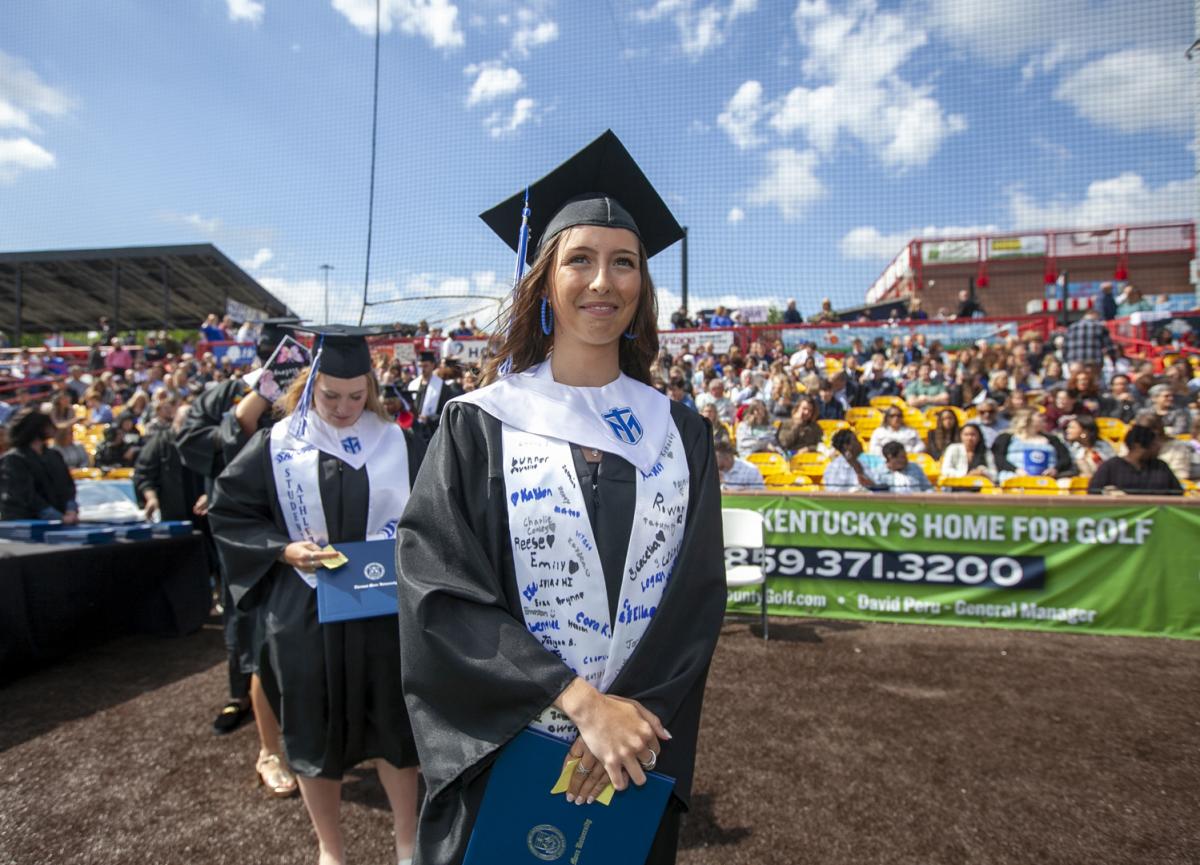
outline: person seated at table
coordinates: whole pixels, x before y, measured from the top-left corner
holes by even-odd
[[[1162,444],[1162,438],[1150,427],[1134,424],[1126,434],[1125,441],[1127,452],[1124,456],[1113,457],[1103,463],[1095,472],[1088,484],[1088,492],[1092,494],[1117,494],[1182,495],[1183,488],[1169,466],[1158,457]]]
[[[957,413],[948,409],[938,413],[936,427],[926,435],[926,451],[933,459],[940,459],[948,446],[959,441],[960,431]]]
[[[875,429],[870,437],[868,450],[872,455],[882,455],[882,447],[889,442],[895,441],[900,443],[904,448],[906,452],[913,453],[923,452],[925,448],[918,432],[904,423],[902,410],[898,407],[893,405],[888,407],[885,412],[883,424]]]
[[[117,467],[133,467],[143,442],[143,437],[136,427],[133,415],[123,411],[112,426],[105,430],[105,442],[96,454],[96,462],[98,466]]]
[[[942,455],[939,476],[943,478],[957,478],[969,476],[980,476],[992,481],[996,481],[996,469],[993,456],[988,446],[983,432],[978,423],[970,422],[962,427],[959,441],[949,444]]]
[[[781,447],[789,453],[809,453],[819,451],[825,433],[818,422],[819,410],[815,399],[810,396],[803,396],[797,404],[789,420],[783,422],[778,432],[778,440]]]
[[[889,441],[883,447],[884,466],[869,473],[876,489],[898,492],[929,492],[933,486],[922,469],[916,464],[909,462],[903,445],[897,441]]]
[[[716,441],[714,448],[716,461],[722,488],[733,489],[743,489],[759,487],[763,487],[765,483],[763,476],[755,466],[748,462],[737,457],[735,449],[728,441]]]
[[[776,430],[769,417],[765,404],[759,399],[753,399],[747,405],[744,411],[742,420],[736,425],[735,434],[738,456],[745,457],[758,452],[782,452],[776,437]]]
[[[1009,431],[999,435],[993,446],[993,453],[1001,482],[1012,477],[1027,476],[1068,477],[1077,473],[1070,453],[1065,444],[1055,435],[1046,431],[1045,422],[1042,414],[1033,410],[1025,409],[1015,413]]]
[[[1091,478],[1102,463],[1116,455],[1115,449],[1106,441],[1100,438],[1099,430],[1095,420],[1086,414],[1069,419],[1066,425],[1064,437],[1080,476]]]
[[[833,458],[826,468],[822,481],[825,491],[851,492],[874,488],[875,482],[871,472],[883,466],[880,456],[864,453],[860,441],[851,429],[842,429],[834,433],[831,444],[838,455]]]
[[[54,435],[55,429],[49,416],[35,409],[27,408],[18,412],[9,427],[10,447],[0,459],[0,520],[36,519],[57,520],[70,524],[78,523],[78,506],[75,500],[75,485],[61,456],[46,446],[46,441]]]

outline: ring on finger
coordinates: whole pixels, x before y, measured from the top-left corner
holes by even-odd
[[[584,766],[581,759],[580,762],[576,765],[575,769],[575,773],[585,777],[591,773],[592,769]]]
[[[644,771],[651,771],[656,767],[658,754],[652,749],[649,750],[650,756],[648,760],[643,760],[639,757],[639,763]]]

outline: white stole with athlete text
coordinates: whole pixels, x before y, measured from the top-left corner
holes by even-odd
[[[686,523],[690,473],[678,432],[672,423],[658,460],[646,472],[636,469],[636,503],[618,599],[616,622],[610,620],[607,584],[568,442],[504,425],[502,434],[506,492],[513,559],[525,625],[544,647],[558,656],[578,675],[603,692],[607,691],[639,644],[655,614],[674,570]],[[568,717],[550,706],[529,726],[568,741],[577,733]]]
[[[298,438],[289,431],[289,417],[277,422],[270,432],[270,453],[278,500],[292,541],[308,540],[323,547],[330,542],[319,485],[319,460],[322,452],[334,455],[355,469],[367,466],[369,497],[366,540],[393,538],[410,493],[407,444],[402,430],[366,410],[351,427],[336,428],[323,421],[315,411],[309,411],[304,436]],[[296,569],[296,574],[314,589],[317,583],[315,575]]]

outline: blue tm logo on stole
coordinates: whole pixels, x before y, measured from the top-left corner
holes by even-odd
[[[362,446],[359,438],[351,436],[341,440],[340,443],[342,446],[344,451],[350,454],[356,454],[362,450]]]
[[[607,422],[614,435],[620,440],[629,444],[636,444],[643,437],[643,428],[630,407],[614,407],[601,416]]]

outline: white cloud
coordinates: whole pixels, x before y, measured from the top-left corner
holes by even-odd
[[[727,217],[727,222],[734,224],[739,223],[745,219],[745,211],[741,207],[734,206],[729,211]]]
[[[757,0],[730,0],[724,3],[714,2],[701,6],[694,0],[658,0],[652,7],[634,10],[634,19],[643,23],[653,23],[669,18],[674,22],[680,37],[680,47],[688,57],[697,58],[724,43],[734,23],[738,18],[757,11]]]
[[[264,247],[259,249],[251,259],[238,262],[239,266],[243,269],[249,271],[256,271],[272,260],[274,256],[271,249]]]
[[[56,161],[54,155],[27,137],[7,139],[0,139],[0,183],[7,183],[13,181],[22,173],[26,171],[47,169],[54,166]]]
[[[1064,78],[1054,92],[1054,98],[1072,105],[1079,115],[1098,125],[1129,133],[1152,131],[1187,134],[1193,127],[1192,92],[1196,86],[1194,71],[1180,52],[1131,49],[1107,55],[1084,66]]]
[[[494,112],[485,119],[484,124],[492,138],[502,138],[513,134],[525,123],[535,118],[536,101],[531,98],[524,97],[516,100],[511,111],[507,116],[501,111]]]
[[[559,30],[557,23],[549,19],[541,19],[533,10],[522,8],[517,13],[518,26],[513,35],[511,42],[511,49],[516,56],[527,57],[531,49],[554,41],[558,38]]]
[[[760,206],[773,205],[777,207],[784,218],[790,220],[799,216],[808,205],[824,196],[827,192],[815,172],[819,159],[815,151],[800,152],[789,148],[778,148],[767,153],[768,171],[747,194],[747,202]]]
[[[380,31],[387,34],[395,27],[405,34],[422,36],[435,48],[450,48],[462,46],[465,40],[462,32],[458,25],[458,8],[448,0],[381,0],[380,17]],[[376,0],[332,0],[333,8],[345,16],[351,24],[365,34],[373,35],[375,31],[376,11]]]
[[[170,217],[187,225],[207,235],[214,235],[220,227],[221,223],[217,217],[205,218],[197,213],[181,215],[173,215]]]
[[[759,81],[749,80],[743,83],[727,103],[725,109],[717,118],[717,122],[739,149],[750,149],[761,143],[762,139],[757,130],[757,125],[766,110],[762,100],[763,88]]]
[[[464,74],[476,77],[467,98],[467,105],[472,106],[510,95],[520,90],[524,85],[524,79],[520,72],[514,68],[494,62],[479,64],[473,64],[465,68]]]
[[[1009,190],[1009,207],[1014,229],[1084,228],[1177,220],[1191,220],[1197,218],[1197,182],[1192,178],[1167,182],[1156,188],[1149,185],[1141,175],[1129,171],[1112,178],[1091,182],[1082,200],[1072,201],[1061,197],[1040,203],[1021,188]]]
[[[825,0],[801,0],[793,18],[799,42],[809,51],[801,67],[814,86],[799,85],[769,106],[769,126],[784,138],[798,132],[805,136],[810,145],[826,157],[833,152],[843,134],[860,141],[884,165],[901,170],[928,163],[948,137],[966,130],[967,120],[960,115],[947,113],[935,97],[932,87],[912,83],[899,74],[904,64],[929,41],[923,28],[895,13],[878,11],[875,0],[861,0],[841,12],[834,12]]]
[[[856,227],[843,236],[838,247],[843,258],[854,260],[872,260],[891,261],[912,239],[938,239],[962,237],[973,237],[983,234],[997,233],[999,229],[993,225],[981,226],[954,226],[940,227],[932,226],[887,234],[883,234],[873,226]]]
[[[35,114],[56,117],[65,115],[74,105],[73,100],[61,91],[47,84],[19,58],[0,51],[0,129],[12,129],[37,135],[40,131],[34,120]]]
[[[265,13],[265,4],[260,0],[227,0],[228,13],[230,21],[245,21],[256,26],[262,21]]]

